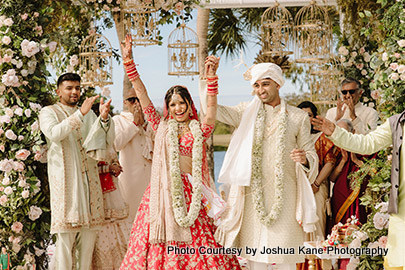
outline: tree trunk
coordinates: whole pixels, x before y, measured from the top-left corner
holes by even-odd
[[[197,35],[199,39],[199,68],[200,78],[204,77],[204,67],[205,59],[208,55],[208,42],[207,38],[208,32],[208,28],[210,9],[205,9],[200,7],[198,8],[197,21]],[[207,157],[208,165],[210,169],[210,174],[213,180],[215,179],[214,174],[214,153],[213,138],[212,134],[211,137],[206,141],[207,149]],[[202,112],[200,110],[200,117],[203,118]]]
[[[123,19],[123,15],[120,10],[119,12],[114,12],[113,14],[113,18],[115,23],[115,27],[117,32],[118,39],[120,44],[124,41],[125,37],[125,29]],[[132,87],[132,85],[127,76],[125,70],[124,65],[122,65],[123,70],[124,68],[123,88],[123,97],[127,95],[126,94]],[[122,55],[122,51],[121,50],[121,55]],[[121,45],[119,48],[121,49]]]

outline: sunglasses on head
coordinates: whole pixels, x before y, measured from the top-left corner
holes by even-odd
[[[359,89],[357,88],[358,89],[346,90],[342,90],[341,92],[343,95],[347,95],[345,94],[350,93],[352,95]]]
[[[132,97],[125,99],[132,104],[136,101],[140,102],[138,101],[140,100],[136,97]]]

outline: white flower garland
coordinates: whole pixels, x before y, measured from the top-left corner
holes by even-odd
[[[283,179],[284,181],[284,164],[283,159],[285,152],[285,139],[287,123],[287,117],[285,105],[281,104],[281,113],[279,118],[276,142],[277,151],[275,165],[275,195],[276,201],[272,206],[268,215],[265,210],[262,178],[263,180],[262,165],[263,146],[262,148],[266,115],[263,105],[259,110],[258,114],[255,121],[254,138],[252,150],[252,181],[251,186],[253,194],[254,207],[262,224],[268,226],[272,225],[278,218],[281,211],[283,198],[284,186]]]
[[[192,168],[193,184],[192,182],[193,192],[190,207],[188,213],[186,213],[186,207],[183,186],[180,169],[179,158],[178,122],[172,118],[168,122],[168,131],[169,153],[170,161],[169,161],[171,184],[172,205],[176,222],[182,227],[189,227],[194,224],[195,221],[198,216],[201,207],[202,191],[202,162],[203,138],[201,129],[198,121],[192,119],[189,126],[194,139],[192,151]]]

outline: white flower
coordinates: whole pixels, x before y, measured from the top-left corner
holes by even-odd
[[[76,66],[79,64],[79,60],[77,55],[73,55],[72,57],[71,55],[70,62],[69,60],[71,66],[75,67]]]
[[[34,103],[30,102],[29,105],[32,110],[36,112],[38,112],[42,107],[40,104],[36,103]]]
[[[394,72],[395,73],[391,73],[389,76],[389,78],[395,81],[399,79],[399,74]]]
[[[14,109],[14,113],[19,116],[22,116],[23,112],[23,109],[20,107],[16,107],[18,108]]]
[[[28,75],[28,70],[24,69],[22,71],[21,69],[21,74],[24,78],[25,77]]]
[[[28,214],[30,219],[33,221],[39,218],[42,213],[42,209],[36,206],[32,206],[31,205],[30,210]]]
[[[30,117],[31,115],[31,110],[30,109],[26,109],[24,112],[24,114],[27,116],[25,117]]]
[[[11,140],[16,140],[17,138],[17,137],[13,131],[11,130],[7,130],[5,133],[6,138],[7,138]]]
[[[5,176],[4,177],[2,181],[2,185],[6,186],[10,184],[10,180],[8,176],[7,175]]]
[[[18,186],[21,187],[23,187],[24,188],[27,184],[25,179],[20,179],[18,182]]]
[[[402,64],[398,66],[397,72],[402,74],[403,73],[405,72],[405,65]]]
[[[367,52],[365,52],[363,56],[364,61],[366,62],[370,62],[371,58],[370,54]]]
[[[2,43],[6,45],[9,45],[11,42],[11,38],[8,36],[4,36],[2,39]]]
[[[14,116],[14,112],[13,109],[9,108],[5,108],[5,114],[10,117],[10,118]]]
[[[358,54],[356,53],[358,52],[354,51],[351,53],[351,57],[355,58]]]
[[[2,83],[7,86],[19,87],[19,80],[14,69],[9,69],[6,74],[2,75]]]
[[[361,241],[366,241],[364,240],[368,239],[368,237],[367,233],[366,233],[362,231],[355,231],[353,234],[354,237],[359,239]]]
[[[26,190],[22,191],[21,195],[23,199],[24,198],[25,199],[29,197],[29,190]]]
[[[25,21],[28,17],[28,14],[26,13],[22,14],[21,15],[21,19]]]
[[[367,72],[364,68],[361,72],[361,73],[363,76],[367,75]]]
[[[31,126],[32,133],[33,132],[39,130],[39,126],[38,121],[35,121]]]
[[[382,202],[378,204],[377,204],[375,208],[378,209],[379,209],[380,212],[386,213],[388,210],[388,202]]]
[[[374,226],[376,229],[381,230],[388,227],[389,215],[390,214],[378,212],[374,215],[373,220]]]
[[[400,75],[400,79],[403,81],[405,81],[405,73],[403,73]]]
[[[23,224],[20,222],[16,221],[16,223],[15,221],[11,227],[11,230],[17,233],[21,232],[21,231],[23,228]]]
[[[11,18],[8,18],[4,20],[3,23],[4,25],[8,26],[12,26],[14,22],[13,21]]]
[[[7,195],[9,195],[13,193],[13,191],[12,187],[8,186],[4,189],[4,193]]]
[[[370,242],[367,247],[370,249],[377,249],[379,247],[379,243],[376,241],[374,242]]]
[[[405,47],[405,40],[403,39],[398,41],[397,40],[398,45],[402,48],[403,47]]]
[[[29,41],[25,39],[24,39],[22,43],[21,42],[22,55],[24,56],[31,57],[38,53],[40,49],[39,50],[39,45],[38,43],[33,41]]]
[[[382,55],[382,59],[384,62],[388,60],[388,55],[385,51]]]
[[[349,248],[360,248],[361,246],[361,240],[359,238],[355,238],[349,245]]]
[[[20,161],[15,161],[17,162],[13,162],[13,169],[20,172],[24,171],[25,165],[24,167],[24,163]]]
[[[396,71],[398,68],[398,63],[392,63],[388,66],[394,71]]]
[[[13,242],[12,249],[15,253],[18,253],[20,251],[21,247],[19,244],[14,244]],[[25,269],[21,266],[19,266],[15,269],[20,270],[21,268],[21,270]]]
[[[379,90],[373,90],[370,94],[373,99],[375,100],[379,99],[380,95],[380,94]]]
[[[8,123],[6,124],[10,123],[11,119],[10,116],[6,115],[2,115],[1,117],[0,115],[0,123]]]
[[[13,164],[14,164],[13,160],[5,159],[4,159],[0,161],[0,170],[7,173],[11,171],[11,169],[12,171],[14,167]]]

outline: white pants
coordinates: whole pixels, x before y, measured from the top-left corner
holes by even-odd
[[[296,264],[278,264],[274,265],[265,263],[256,262],[249,260],[249,270],[295,270],[296,268]]]
[[[89,270],[91,265],[93,251],[97,234],[97,230],[82,229],[78,232],[64,233],[58,233],[57,237],[55,254],[56,258],[56,270],[70,270],[74,269],[83,270]],[[73,268],[73,263],[74,261],[77,267]],[[76,250],[73,249],[75,245]]]

